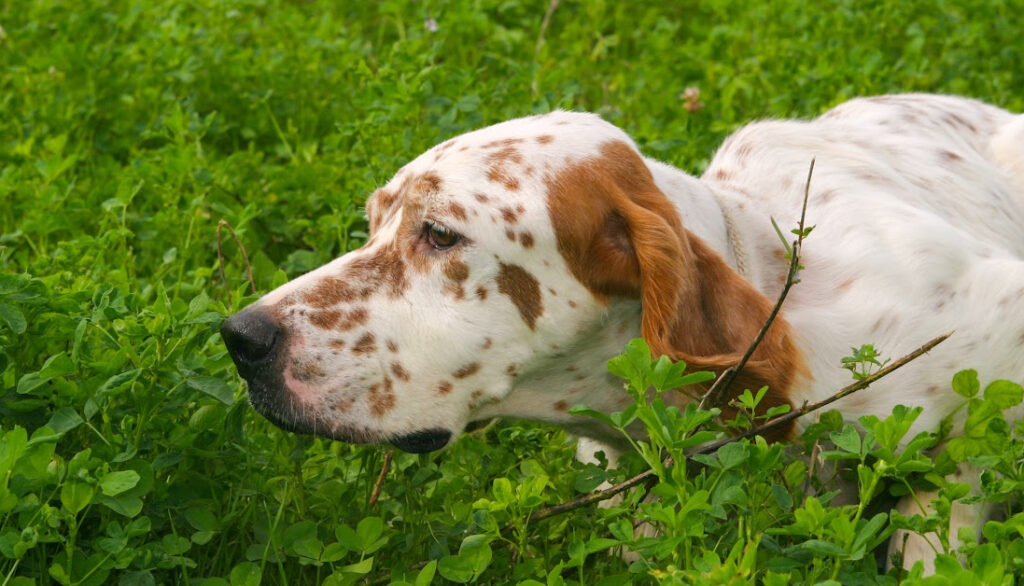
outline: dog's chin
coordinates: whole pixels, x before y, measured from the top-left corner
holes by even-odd
[[[449,444],[453,437],[451,430],[439,428],[419,430],[405,434],[386,434],[365,428],[337,427],[327,425],[323,422],[297,415],[306,411],[297,407],[289,392],[281,386],[262,382],[248,381],[250,405],[261,415],[276,426],[286,431],[298,434],[313,435],[354,444],[381,444],[388,443],[403,451],[410,453],[426,453],[442,449]]]

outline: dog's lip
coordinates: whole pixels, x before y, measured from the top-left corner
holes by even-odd
[[[388,441],[395,447],[409,453],[426,453],[438,450],[446,446],[451,440],[453,435],[451,431],[443,428],[431,428],[416,431],[402,435],[393,437]]]

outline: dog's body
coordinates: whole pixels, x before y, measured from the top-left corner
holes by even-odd
[[[853,100],[814,120],[760,122],[743,128],[726,141],[700,180],[641,156],[625,133],[592,115],[560,112],[506,122],[452,139],[409,163],[367,203],[373,235],[367,245],[282,287],[225,323],[224,334],[260,412],[287,428],[359,442],[390,441],[413,452],[446,445],[469,421],[497,416],[526,417],[560,424],[597,438],[606,432],[567,414],[573,403],[614,411],[630,400],[603,366],[631,338],[643,335],[655,352],[688,361],[692,369],[722,370],[735,363],[752,341],[782,286],[788,262],[770,217],[785,230],[796,226],[810,161],[815,158],[806,222],[816,227],[802,249],[803,270],[782,311],[735,387],[771,386],[766,405],[820,400],[851,380],[839,363],[852,347],[871,342],[887,356],[898,357],[938,334],[953,330],[953,338],[872,388],[835,404],[850,421],[864,414],[887,415],[895,404],[926,406],[911,432],[934,428],[960,401],[948,384],[955,370],[974,367],[985,377],[1024,381],[1024,118],[972,100],[939,96],[907,95]],[[907,548],[910,559],[930,558],[930,546],[919,539]],[[958,523],[973,523],[980,513],[962,509]]]

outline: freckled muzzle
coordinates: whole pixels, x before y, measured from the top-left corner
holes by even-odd
[[[426,429],[391,436],[358,426],[341,429],[318,424],[315,414],[311,419],[309,409],[302,407],[284,382],[285,364],[288,358],[286,331],[277,319],[264,309],[250,308],[228,318],[221,326],[221,335],[239,373],[247,383],[250,403],[255,410],[278,427],[294,433],[317,435],[351,443],[378,443],[385,441],[404,451],[412,453],[425,453],[443,448],[451,441],[453,434],[450,430],[439,428]]]

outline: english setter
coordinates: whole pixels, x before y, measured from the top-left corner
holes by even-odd
[[[966,98],[912,94],[854,99],[810,121],[766,121],[750,124],[728,137],[700,179],[643,156],[627,134],[593,114],[560,111],[517,119],[452,138],[411,161],[369,199],[366,207],[372,234],[366,245],[275,290],[225,322],[221,331],[258,411],[282,428],[354,442],[389,442],[411,453],[442,449],[472,421],[507,415],[559,424],[584,437],[608,439],[608,430],[566,411],[578,402],[606,412],[623,408],[631,399],[604,366],[632,337],[645,337],[655,353],[685,360],[692,368],[719,372],[737,361],[755,337],[784,282],[788,263],[770,217],[784,228],[797,225],[809,162],[815,158],[806,222],[817,227],[803,244],[801,280],[733,389],[770,387],[765,406],[819,400],[849,382],[849,372],[838,366],[851,347],[870,342],[891,356],[900,356],[941,332],[956,331],[950,340],[879,383],[834,405],[848,418],[889,414],[896,404],[926,406],[910,433],[932,429],[962,400],[950,388],[951,375],[960,368],[975,368],[986,377],[1024,381],[1024,117]],[[983,510],[957,506],[952,527],[980,525]],[[913,536],[907,546],[908,561],[933,558],[926,538]],[[908,497],[897,508],[911,515],[919,506]],[[964,465],[960,474],[975,485],[979,475]]]

